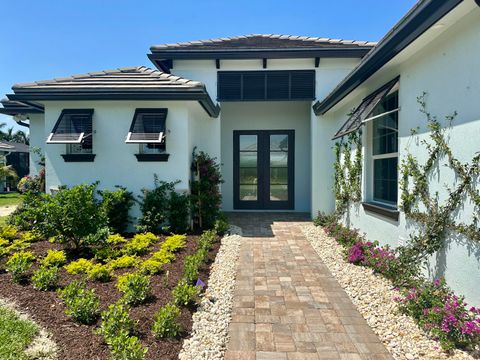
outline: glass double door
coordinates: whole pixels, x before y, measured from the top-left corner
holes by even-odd
[[[234,131],[234,205],[236,209],[294,210],[294,130],[245,130],[243,131]]]

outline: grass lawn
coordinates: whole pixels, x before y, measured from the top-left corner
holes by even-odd
[[[0,216],[0,227],[6,225],[6,221],[8,217],[9,216]]]
[[[38,329],[36,325],[29,321],[19,319],[15,313],[9,309],[0,306],[0,359],[24,359],[23,352],[37,335]]]
[[[21,203],[23,198],[23,194],[22,196],[21,194],[16,192],[11,192],[13,193],[0,193],[0,206],[11,205],[17,205]]]

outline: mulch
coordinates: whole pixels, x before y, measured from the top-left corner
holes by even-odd
[[[21,309],[26,312],[39,324],[50,332],[59,349],[58,354],[59,359],[73,360],[92,359],[108,359],[110,353],[108,347],[104,344],[101,336],[94,334],[94,330],[98,328],[101,322],[100,317],[94,325],[83,325],[76,323],[65,315],[65,306],[54,291],[36,291],[31,284],[16,284],[12,282],[10,275],[3,270],[0,270],[0,297],[14,301]],[[148,303],[132,308],[129,314],[133,320],[138,320],[138,332],[135,334],[148,349],[146,359],[177,359],[182,346],[183,339],[188,336],[192,326],[192,315],[195,309],[183,307],[179,322],[183,329],[182,335],[174,339],[157,339],[152,335],[151,330],[154,314],[159,308],[171,300],[171,291],[182,277],[185,257],[196,252],[198,236],[187,236],[187,246],[177,253],[174,263],[166,265],[162,273],[151,277],[153,297]],[[109,283],[102,283],[91,281],[86,282],[89,288],[94,288],[101,301],[101,311],[120,299],[122,295],[116,288],[116,280],[114,277]],[[33,244],[28,250],[34,252],[36,256],[44,256],[48,249],[62,249],[62,245],[49,243],[48,241],[42,241]],[[201,269],[199,277],[208,285],[210,265],[214,260],[220,245],[218,241],[209,253],[208,262]],[[63,287],[73,280],[82,278],[78,275],[71,275],[61,268],[59,285]],[[134,270],[130,269],[119,269],[114,272],[117,275]],[[154,251],[156,251],[163,238],[155,246]],[[1,263],[0,269],[5,268]]]

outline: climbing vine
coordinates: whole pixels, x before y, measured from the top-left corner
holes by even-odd
[[[478,184],[480,173],[480,153],[477,153],[469,163],[463,163],[455,157],[448,143],[448,131],[457,115],[456,112],[445,117],[447,127],[442,127],[436,116],[427,111],[425,98],[427,93],[423,93],[417,100],[420,106],[421,113],[425,115],[430,133],[427,139],[419,142],[426,149],[428,157],[423,165],[406,148],[407,154],[401,163],[400,171],[401,208],[407,217],[422,225],[421,229],[415,234],[411,235],[409,245],[403,250],[408,253],[412,262],[424,259],[429,255],[441,249],[444,245],[446,236],[450,230],[460,233],[473,240],[480,241],[480,192],[478,188]],[[452,188],[445,185],[448,196],[446,200],[440,203],[438,191],[431,193],[430,188],[431,181],[442,161],[446,161],[448,167],[454,171],[456,180],[455,184]],[[468,223],[456,220],[454,215],[461,207],[468,198],[473,204],[474,208],[472,213],[473,219]],[[412,129],[412,136],[417,135],[418,129]]]
[[[362,164],[362,154],[361,131],[349,133],[347,139],[342,138],[339,142],[335,143],[334,148],[335,155],[334,170],[334,191],[336,202],[336,211],[339,216],[343,215],[351,202],[357,202],[361,200],[361,186]],[[354,157],[352,160],[352,151],[355,151]]]

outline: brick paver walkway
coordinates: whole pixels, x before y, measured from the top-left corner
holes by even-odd
[[[392,359],[386,349],[356,309],[346,294],[307,241],[300,230],[300,224],[307,216],[297,214],[231,213],[230,222],[241,227],[244,233],[237,273],[233,314],[229,329],[230,340],[227,346],[225,360],[357,359]]]

